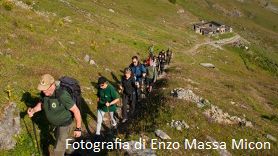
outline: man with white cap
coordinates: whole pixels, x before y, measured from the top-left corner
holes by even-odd
[[[66,149],[66,139],[70,137],[71,127],[72,129],[73,117],[74,117],[76,122],[76,126],[74,130],[74,137],[81,137],[81,118],[80,111],[73,100],[70,95],[67,91],[60,88],[59,84],[55,83],[55,79],[50,74],[46,74],[41,77],[41,79],[37,89],[41,91],[41,99],[39,103],[33,108],[28,108],[27,112],[30,118],[37,112],[44,110],[49,123],[56,127],[55,132],[56,141],[56,145],[54,149],[54,156],[64,156]],[[59,91],[59,96],[57,96]]]

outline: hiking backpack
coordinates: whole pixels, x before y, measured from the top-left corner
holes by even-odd
[[[64,76],[59,79],[60,83],[60,86],[61,90],[66,90],[70,95],[75,103],[79,109],[80,111],[81,109],[81,105],[82,101],[81,90],[79,83],[76,79],[70,77]],[[59,99],[59,95],[57,95],[58,100]]]

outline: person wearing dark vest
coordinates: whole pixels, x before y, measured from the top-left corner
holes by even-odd
[[[99,77],[98,81],[99,89],[98,87],[97,98],[98,96],[97,101],[98,105],[97,110],[97,120],[96,139],[99,139],[100,137],[101,126],[106,112],[109,112],[110,117],[111,121],[113,127],[116,128],[117,124],[117,123],[114,118],[114,113],[116,110],[116,103],[120,102],[119,101],[119,95],[116,90],[112,85],[108,83],[107,79],[103,77]]]
[[[41,77],[40,83],[37,89],[41,91],[41,99],[39,103],[33,108],[28,108],[27,112],[30,118],[37,112],[44,110],[46,116],[50,124],[56,127],[55,130],[56,144],[54,150],[54,156],[64,156],[66,149],[66,139],[70,137],[70,133],[72,129],[73,125],[73,117],[77,123],[73,132],[74,137],[81,137],[81,118],[80,111],[68,92],[66,90],[62,90],[59,85],[55,80],[50,74],[46,74]],[[59,91],[59,97],[56,96]]]
[[[131,106],[130,107],[129,112],[130,116],[133,116],[135,110],[137,98],[136,100],[136,88],[135,79],[130,68],[125,68],[124,70],[124,74],[125,74],[122,78],[120,86],[120,89],[123,93],[123,104],[122,108],[123,118],[122,123],[124,123],[128,120],[127,109],[127,105]]]

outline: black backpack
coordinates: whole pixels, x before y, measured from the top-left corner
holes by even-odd
[[[60,88],[56,90],[55,90],[54,94],[54,98],[57,99],[58,99],[60,105],[61,105],[60,98],[59,98],[63,91],[64,90],[66,90],[70,95],[73,100],[81,112],[81,105],[82,101],[81,90],[79,83],[76,79],[66,76],[64,76],[59,79],[60,83]],[[41,91],[41,96],[43,97],[45,96]]]
[[[64,76],[59,79],[60,83],[60,89],[62,90],[66,90],[70,95],[75,103],[79,109],[80,111],[81,109],[81,101],[82,103],[81,89],[79,83],[76,79],[70,77]],[[59,93],[58,96],[59,98]]]

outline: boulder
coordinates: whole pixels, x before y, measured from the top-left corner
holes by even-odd
[[[9,150],[14,148],[16,144],[15,136],[17,136],[20,132],[21,129],[20,124],[20,118],[19,111],[17,108],[15,103],[11,103],[8,107],[5,108],[1,117],[0,124],[1,125],[0,130],[0,149],[3,150]]]
[[[215,68],[215,66],[213,64],[209,63],[200,63],[201,66],[208,68]]]
[[[85,63],[86,62],[89,62],[90,60],[90,56],[86,54],[84,58]]]
[[[109,12],[114,13],[116,12],[114,10],[110,8],[109,11]]]
[[[208,100],[201,97],[197,95],[191,90],[189,89],[177,88],[171,91],[172,96],[177,97],[179,99],[183,99],[197,104],[197,107],[201,108],[205,106],[206,105],[210,105],[209,101]]]
[[[96,65],[95,61],[91,59],[89,62],[91,65]]]
[[[277,139],[273,136],[269,134],[267,134],[266,137],[270,140],[274,142],[277,142]]]
[[[169,139],[171,139],[166,133],[159,129],[158,128],[155,132],[156,136],[157,136],[162,139],[164,140]]]

